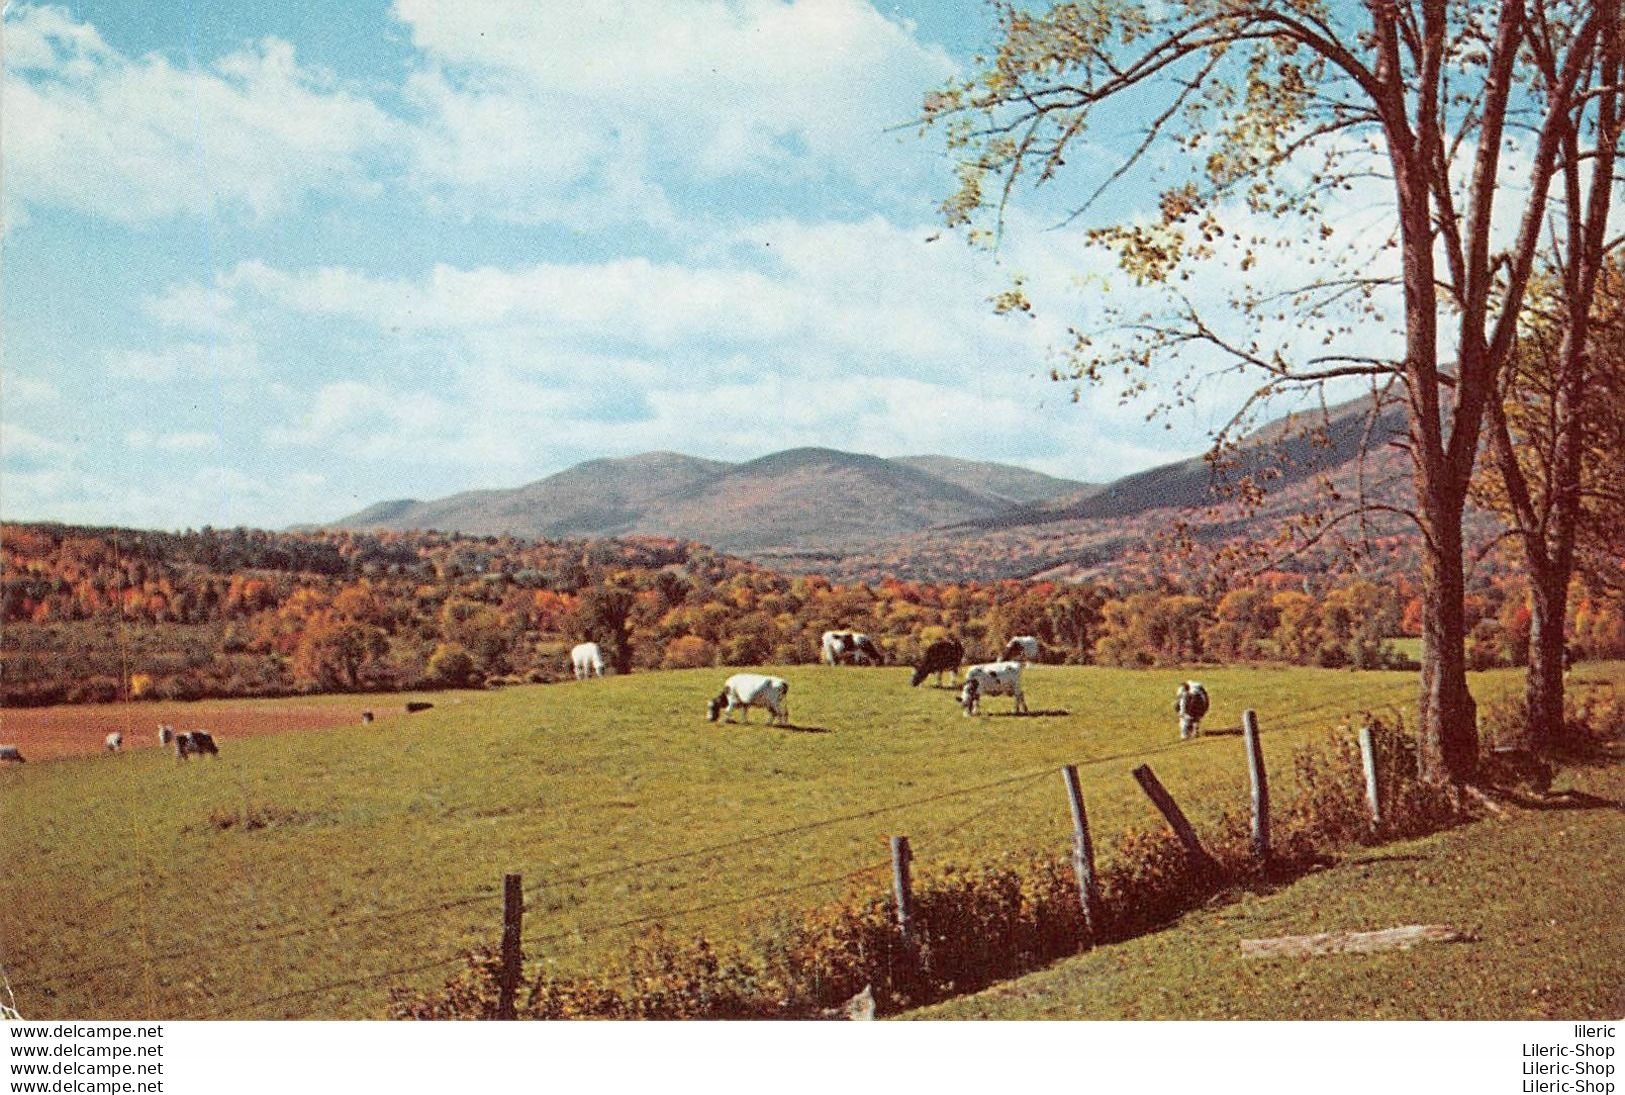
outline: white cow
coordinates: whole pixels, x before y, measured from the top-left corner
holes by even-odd
[[[104,740],[104,747],[107,752],[117,752],[121,750],[122,746],[122,732],[115,731],[107,734]]]
[[[1027,707],[1021,685],[1022,663],[1018,661],[1002,661],[971,666],[965,673],[965,683],[961,691],[961,703],[966,717],[979,712],[981,698],[986,695],[1012,695],[1014,699],[1014,712],[1018,714],[1027,712]]]
[[[1014,636],[1007,643],[1001,656],[1004,661],[1037,662],[1040,657],[1041,645],[1037,636]]]
[[[825,663],[832,666],[848,663],[855,665],[882,664],[884,659],[879,649],[868,635],[852,631],[839,631],[833,630],[824,632],[821,639],[821,657]]]
[[[751,706],[766,707],[771,714],[770,723],[789,725],[789,711],[787,703],[789,684],[783,678],[750,673],[732,675],[725,681],[723,690],[708,702],[708,721],[715,722],[726,712],[725,721],[733,722],[732,715],[737,710],[743,711],[742,720],[748,722],[748,711]]]
[[[591,676],[603,677],[605,663],[601,649],[596,642],[584,642],[575,646],[571,652],[571,662],[575,678],[579,680],[584,680]]]

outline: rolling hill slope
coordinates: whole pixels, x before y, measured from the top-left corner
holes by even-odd
[[[403,530],[428,528],[477,534],[511,534],[551,538],[649,534],[697,540],[727,551],[770,549],[842,551],[938,525],[989,518],[1016,503],[1084,489],[1085,485],[1006,465],[929,456],[892,460],[822,448],[805,448],[776,453],[737,465],[664,452],[589,461],[517,489],[471,491],[432,501],[402,500],[383,502],[331,523],[329,527]]]
[[[1063,496],[1082,497],[1101,489],[1101,485],[1054,477],[1012,465],[982,461],[973,461],[938,455],[896,457],[894,462],[904,464],[959,485],[974,492],[1005,500],[1012,505],[1038,502]]]
[[[1273,421],[1241,440],[1221,472],[1199,455],[1095,485],[1060,479],[1009,465],[930,455],[886,459],[824,448],[794,449],[735,465],[669,453],[590,461],[515,490],[473,491],[434,501],[386,501],[331,524],[343,528],[425,529],[554,538],[641,534],[695,540],[788,572],[813,572],[843,581],[895,577],[949,581],[1017,577],[1083,578],[1145,563],[1158,535],[1182,521],[1197,540],[1264,540],[1297,515],[1322,505],[1325,485],[1350,499],[1364,487],[1389,502],[1403,502],[1408,488],[1402,455],[1390,444],[1404,434],[1404,413],[1396,407],[1373,420],[1364,400]],[[1267,495],[1248,512],[1227,503],[1233,487],[1262,486]],[[1390,515],[1361,531],[1404,535]]]

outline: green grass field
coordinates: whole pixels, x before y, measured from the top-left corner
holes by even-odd
[[[0,770],[6,840],[0,853],[0,937],[20,1009],[26,1017],[378,1017],[388,984],[436,985],[451,968],[435,966],[373,981],[373,975],[453,960],[460,949],[497,941],[502,873],[521,870],[527,887],[526,954],[563,970],[588,969],[620,950],[656,916],[671,929],[745,939],[758,924],[838,896],[844,886],[883,887],[884,872],[841,881],[858,868],[883,863],[889,834],[911,836],[919,874],[1029,848],[1064,849],[1070,828],[1057,765],[1080,763],[1093,827],[1102,836],[1158,819],[1127,773],[1148,761],[1198,825],[1246,804],[1246,773],[1237,728],[1243,706],[1258,709],[1278,798],[1289,795],[1292,750],[1364,710],[1408,710],[1415,687],[1411,674],[1244,668],[1201,671],[1216,701],[1199,741],[1178,743],[1171,700],[1181,672],[1034,667],[1026,686],[1032,717],[1010,718],[1008,698],[990,699],[991,718],[963,719],[947,691],[908,688],[906,671],[781,667],[790,682],[795,729],[706,724],[702,708],[725,671],[683,671],[488,692],[389,724],[223,741],[221,758],[182,765],[157,752],[63,759]],[[1507,672],[1474,676],[1479,700],[1519,686],[1520,676]],[[968,795],[949,792],[1027,774],[1032,778]],[[1618,682],[1625,665],[1590,669]]]
[[[1617,1019],[1625,1010],[1625,950],[1618,943],[1625,926],[1625,861],[1617,854],[1625,835],[1625,815],[1617,804],[1585,810],[1519,811],[1420,839],[1352,852],[1335,868],[1311,874],[1275,892],[1242,894],[1235,902],[1192,911],[1164,930],[1065,961],[978,993],[910,1013],[923,1019],[1536,1019]],[[1450,924],[1473,935],[1473,941],[1375,955],[1259,960],[1241,956],[1239,940],[1336,931],[1364,931],[1417,923]],[[1625,767],[1570,771],[1564,783],[1615,803],[1625,802]]]

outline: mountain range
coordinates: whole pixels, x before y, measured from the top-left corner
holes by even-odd
[[[931,527],[988,518],[1022,505],[1088,493],[1092,486],[1008,465],[930,455],[889,459],[822,448],[796,448],[735,464],[665,452],[587,461],[536,482],[508,490],[470,491],[431,501],[405,499],[379,503],[332,523],[331,527],[362,529],[419,529],[556,538],[645,534],[696,540],[726,551],[746,554],[766,550],[846,551]]]
[[[1279,522],[1282,508],[1309,506],[1310,482],[1352,485],[1361,449],[1380,455],[1403,430],[1403,416],[1394,410],[1372,420],[1365,400],[1276,421],[1243,439],[1225,461],[1222,476],[1206,457],[1190,457],[1100,485],[1053,477],[1012,465],[933,455],[886,458],[822,448],[796,448],[735,464],[664,451],[586,462],[514,489],[470,491],[435,500],[388,500],[330,523],[328,527],[359,529],[434,529],[480,535],[506,534],[554,539],[648,534],[694,540],[789,571],[815,571],[848,578],[885,575],[946,579],[1075,574],[1144,544],[1158,513],[1215,507],[1226,495],[1223,483],[1265,483],[1281,501],[1253,519]],[[1249,535],[1246,519],[1203,517],[1212,535]]]

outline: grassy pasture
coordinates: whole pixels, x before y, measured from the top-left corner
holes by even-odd
[[[1353,852],[1334,869],[1309,875],[1276,892],[1245,893],[1234,902],[1193,911],[1168,929],[1060,962],[1046,969],[910,1014],[925,1019],[1500,1019],[1614,1019],[1625,1009],[1625,950],[1618,943],[1625,926],[1625,861],[1617,854],[1625,835],[1625,812],[1607,806],[1588,810],[1520,811],[1420,839]],[[1241,957],[1238,939],[1374,929],[1411,923],[1449,923],[1473,934],[1473,942],[1373,955],[1261,960]],[[1614,803],[1625,801],[1625,768],[1616,765],[1570,771],[1563,782]]]
[[[180,764],[153,749],[119,756],[70,757],[0,770],[0,941],[25,1016],[376,1017],[388,983],[438,984],[445,967],[259,1004],[262,999],[454,957],[459,949],[497,940],[502,872],[521,869],[527,886],[526,955],[568,968],[590,968],[647,926],[607,929],[620,921],[659,915],[669,928],[737,939],[774,917],[827,900],[847,885],[884,886],[884,873],[819,885],[884,860],[888,834],[912,836],[919,874],[1020,849],[1065,847],[1069,823],[1056,765],[1079,762],[1093,825],[1100,836],[1157,820],[1127,772],[1148,761],[1198,825],[1247,802],[1238,718],[1245,705],[1258,709],[1278,797],[1290,793],[1290,752],[1361,709],[1407,708],[1416,689],[1412,674],[1257,668],[1202,670],[1215,702],[1200,740],[1178,744],[1171,698],[1182,672],[1035,666],[1027,686],[1032,717],[1010,717],[1007,697],[988,700],[991,718],[963,719],[947,690],[909,689],[907,671],[787,666],[794,728],[707,725],[702,706],[725,674],[716,670],[678,671],[476,694],[405,720],[226,741],[220,759]],[[1029,772],[1031,781],[889,810],[883,808]],[[1517,673],[1478,675],[1480,701],[1517,686]],[[771,839],[749,838],[834,817],[884,811]],[[742,840],[713,854],[615,868]]]
[[[240,699],[58,705],[0,710],[0,740],[18,745],[29,762],[73,755],[101,754],[107,733],[121,731],[125,750],[157,748],[156,729],[159,724],[170,724],[178,730],[206,729],[222,740],[360,724],[363,711],[371,710],[379,720],[404,716],[407,700],[422,700],[434,703],[461,702],[468,693],[417,693],[384,695],[317,695],[292,699]]]

